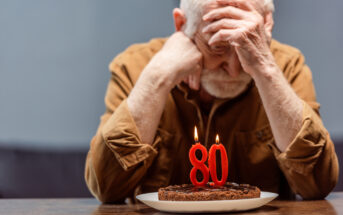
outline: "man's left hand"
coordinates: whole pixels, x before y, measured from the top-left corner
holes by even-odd
[[[210,46],[220,45],[229,43],[230,47],[234,47],[244,70],[253,77],[257,71],[265,71],[270,66],[275,66],[275,61],[269,47],[271,38],[268,38],[265,28],[263,14],[265,9],[263,0],[217,0],[218,8],[213,9],[203,16],[203,20],[210,23],[204,27],[203,32],[206,33],[211,33],[212,35],[208,42]]]

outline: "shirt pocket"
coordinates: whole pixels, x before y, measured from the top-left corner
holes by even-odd
[[[237,145],[237,149],[241,150],[239,160],[239,176],[242,182],[252,184],[258,186],[263,190],[276,192],[279,185],[280,175],[280,170],[277,163],[270,145],[273,143],[274,139],[269,125],[267,125],[252,131],[235,132],[235,144]]]

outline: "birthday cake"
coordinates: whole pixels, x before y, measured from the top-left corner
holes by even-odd
[[[163,188],[158,189],[158,196],[159,200],[176,201],[199,201],[222,200],[233,200],[238,199],[259,198],[261,192],[259,188],[255,186],[253,186],[246,184],[242,184],[230,183],[228,182],[222,186],[210,185],[209,183],[204,186],[195,186],[192,184],[176,185],[170,186]]]
[[[193,167],[190,172],[190,180],[193,184],[187,184],[170,186],[158,189],[158,196],[159,200],[176,201],[199,201],[222,200],[249,199],[247,198],[259,198],[261,192],[258,187],[245,184],[239,184],[226,182],[228,175],[228,159],[226,150],[219,140],[219,135],[216,136],[216,144],[213,144],[210,149],[208,161],[209,169],[204,162],[207,160],[208,154],[207,150],[198,140],[197,128],[195,127],[194,135],[195,139],[195,143],[189,151],[189,158]],[[221,159],[221,180],[218,179],[217,174],[216,153],[219,149],[220,153]],[[198,181],[197,172],[202,173],[202,181]],[[199,160],[196,155],[197,150],[201,152],[201,159]],[[209,183],[209,179],[210,175],[213,181]]]

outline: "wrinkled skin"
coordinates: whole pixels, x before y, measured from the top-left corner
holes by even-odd
[[[199,97],[202,103],[211,104],[214,98],[233,98],[243,91],[253,79],[258,90],[268,117],[276,143],[281,151],[285,151],[288,146],[300,129],[302,118],[302,101],[294,92],[278,67],[270,50],[271,35],[273,24],[272,13],[264,10],[264,0],[212,0],[204,9],[203,19],[194,38],[190,39],[182,31],[183,27],[186,22],[186,17],[181,9],[173,9],[176,32],[167,41],[165,45],[153,58],[141,73],[140,77],[128,98],[128,107],[140,131],[143,142],[152,143],[166,100],[171,89],[182,80],[186,81],[192,89],[199,90]]]
[[[212,46],[224,44],[228,44],[233,47],[238,57],[244,71],[254,77],[254,71],[262,70],[264,65],[270,61],[273,61],[269,46],[271,38],[267,36],[264,20],[264,17],[260,14],[263,9],[263,1],[259,0],[252,1],[240,0],[217,0],[219,7],[211,10],[203,16],[203,20],[208,23],[202,30],[203,33],[211,33],[212,35],[208,42],[209,46]]]
[[[195,43],[203,55],[203,71],[202,76],[195,74],[189,76],[185,81],[191,80],[202,83],[202,91],[205,91],[214,97],[225,98],[230,98],[234,97],[244,90],[251,80],[248,76],[253,76],[255,71],[260,71],[264,69],[265,65],[275,63],[269,48],[271,38],[272,22],[271,13],[264,12],[264,0],[258,0],[245,1],[235,0],[217,0],[210,3],[206,8],[202,23],[200,24],[199,29],[195,36]],[[194,83],[189,86],[195,90],[199,89],[193,87]],[[223,71],[227,72],[226,76]],[[204,95],[204,93],[199,94]]]

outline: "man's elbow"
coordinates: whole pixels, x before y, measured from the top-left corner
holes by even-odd
[[[84,176],[85,181],[88,188],[91,194],[98,200],[103,203],[106,203],[114,201],[106,190],[100,185],[103,184],[98,178],[93,167],[90,156],[88,155],[86,162]]]
[[[337,185],[339,176],[339,163],[336,154],[334,150],[333,144],[331,141],[326,144],[326,147],[314,171],[314,183],[306,183],[309,184],[313,184],[315,189],[309,190],[303,195],[301,195],[304,199],[309,200],[325,199],[335,187]]]
[[[303,193],[299,195],[304,199],[302,200],[322,200],[326,198],[330,193],[333,189],[335,185],[334,186],[327,187],[329,186],[323,187],[319,187],[319,189],[315,192],[313,192]]]
[[[102,203],[123,203],[125,199],[126,198],[121,197],[116,191],[105,187],[100,185],[103,184],[103,185],[106,183],[101,183],[97,178],[93,171],[93,173],[89,168],[85,170],[85,180],[88,188],[91,193],[96,199]]]
[[[123,204],[125,202],[125,198],[117,198],[113,196],[113,194],[106,192],[100,192],[92,194],[95,196],[97,200],[104,204],[110,204],[108,203],[115,204]]]
[[[327,174],[324,173],[320,173],[327,175],[324,177],[320,177],[321,179],[316,181],[316,184],[315,188],[301,194],[300,194],[304,200],[319,200],[324,199],[330,194],[337,184],[338,182],[338,164],[336,164],[332,171]]]
[[[318,198],[315,199],[325,199],[333,190],[337,184],[338,182],[338,165],[338,163],[336,167],[337,169],[337,170],[334,171],[328,176],[327,180],[318,185],[319,189],[319,191]]]
[[[317,192],[313,192],[302,194],[299,195],[304,199],[302,200],[322,200],[326,198],[327,196],[331,191],[332,190],[322,190]]]

